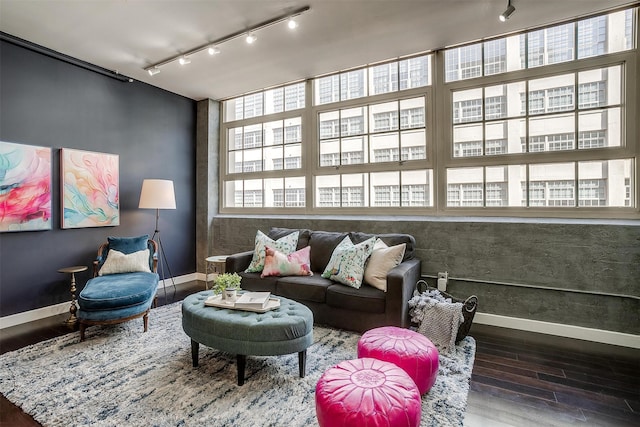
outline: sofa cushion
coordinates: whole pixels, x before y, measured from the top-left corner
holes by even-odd
[[[313,276],[291,276],[279,278],[276,288],[276,295],[282,296],[300,301],[311,301],[320,303],[324,303],[326,299],[326,289],[335,283],[318,275]]]
[[[396,233],[384,234],[379,234],[377,235],[359,232],[351,232],[349,235],[353,243],[357,244],[374,236],[376,236],[382,240],[389,247],[398,245],[404,243],[406,243],[405,253],[402,261],[415,258],[415,248],[416,244],[415,239],[412,235]]]
[[[334,250],[337,246],[348,234],[348,233],[322,231],[312,231],[309,240],[309,246],[311,246],[311,251],[310,258],[312,271],[322,273],[325,269],[329,261]]]
[[[90,279],[78,296],[79,304],[83,310],[106,310],[114,308],[122,308],[139,304],[152,299],[155,294],[158,283],[159,277],[157,273],[138,272],[133,273],[124,273],[101,276]]]
[[[372,252],[374,247],[376,238],[372,237],[355,245],[351,241],[348,235],[335,249],[327,266],[322,276],[349,286],[356,288],[360,287],[363,279],[365,264]]]
[[[331,307],[340,308],[357,312],[384,313],[386,305],[386,294],[382,291],[369,286],[365,284],[358,289],[339,284],[334,284],[328,287],[326,294],[326,304]]]
[[[272,227],[267,235],[273,240],[277,240],[296,231],[299,233],[298,237],[298,241],[296,251],[310,245],[309,244],[309,239],[311,234],[311,230],[307,229],[294,229],[286,228]]]
[[[249,266],[245,271],[248,272],[260,272],[263,270],[266,253],[266,246],[271,247],[287,255],[295,251],[297,245],[299,232],[295,231],[276,240],[275,241],[259,230],[256,234],[254,254],[251,262]]]
[[[270,292],[276,295],[276,284],[279,277],[273,276],[262,278],[260,273],[255,273],[239,272],[238,274],[242,277],[241,284],[241,289],[250,291],[265,292]]]

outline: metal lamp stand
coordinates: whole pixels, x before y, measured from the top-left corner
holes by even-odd
[[[170,269],[163,246],[160,235],[159,224],[158,226],[159,218],[159,209],[156,209],[156,219],[155,230],[151,240],[157,241],[158,245],[158,250],[159,254],[158,259],[159,264],[163,282],[164,293],[165,299],[165,303],[168,302],[167,298],[164,267],[165,263],[169,274],[173,287],[173,297],[175,300],[176,291],[176,287],[173,276]]]

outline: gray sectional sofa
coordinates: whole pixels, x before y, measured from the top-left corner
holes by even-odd
[[[253,250],[229,256],[226,260],[226,272],[236,272],[242,276],[242,288],[251,291],[268,291],[273,294],[295,300],[309,307],[313,311],[315,323],[352,331],[363,332],[372,328],[389,325],[403,327],[408,327],[410,323],[407,304],[420,277],[421,261],[414,257],[415,241],[413,236],[406,234],[385,234],[377,235],[358,232],[344,232],[316,231],[304,229],[272,228],[267,235],[274,241],[295,231],[299,232],[297,250],[311,246],[310,256],[312,276],[260,277],[260,273],[244,273],[252,260]],[[378,237],[389,246],[407,243],[403,261],[387,274],[387,292],[369,286],[366,282],[358,289],[332,281],[321,276],[332,255],[334,249],[343,239],[348,235],[353,243],[357,244],[373,236]]]

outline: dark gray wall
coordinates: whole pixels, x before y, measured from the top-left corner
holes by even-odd
[[[173,275],[178,276],[195,272],[195,140],[196,102],[139,82],[122,82],[6,42],[0,42],[0,141],[53,147],[52,201],[53,229],[49,231],[0,233],[0,315],[5,316],[70,300],[69,277],[57,272],[59,268],[76,265],[90,265],[100,244],[110,235],[127,236],[154,233],[155,211],[137,209],[143,178],[170,179],[174,181],[178,210],[161,210],[160,223],[162,239]],[[115,227],[89,228],[64,230],[60,229],[59,149],[63,147],[118,154],[120,175],[120,225]],[[77,275],[79,284],[83,285],[90,276],[89,271]]]
[[[640,299],[598,294],[603,293],[640,296],[640,221],[611,221],[607,224],[600,224],[595,221],[430,219],[366,218],[352,220],[309,218],[245,218],[222,216],[214,219],[210,232],[215,254],[229,254],[252,249],[256,230],[268,231],[272,227],[308,228],[316,230],[359,231],[374,233],[398,232],[412,234],[416,239],[417,247],[416,256],[421,259],[423,275],[434,276],[440,271],[448,271],[450,276],[468,280],[450,280],[449,289],[453,295],[462,298],[475,293],[479,298],[479,310],[485,313],[636,334],[640,334]],[[589,293],[566,292],[566,290],[585,291]]]

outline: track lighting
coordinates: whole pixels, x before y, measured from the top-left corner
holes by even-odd
[[[511,0],[509,0],[508,3],[507,9],[500,15],[499,14],[499,19],[501,22],[505,22],[512,15],[515,10],[515,7],[511,4]]]
[[[273,25],[286,21],[289,29],[296,29],[299,25],[295,18],[310,10],[310,6],[305,6],[294,10],[291,10],[287,13],[233,33],[215,40],[210,40],[205,44],[196,47],[158,62],[147,65],[144,69],[151,76],[160,73],[160,67],[176,61],[183,65],[191,63],[191,56],[199,52],[206,50],[211,55],[215,55],[220,53],[220,45],[232,40],[243,37],[248,44],[253,44],[257,39],[256,32],[261,31]]]

